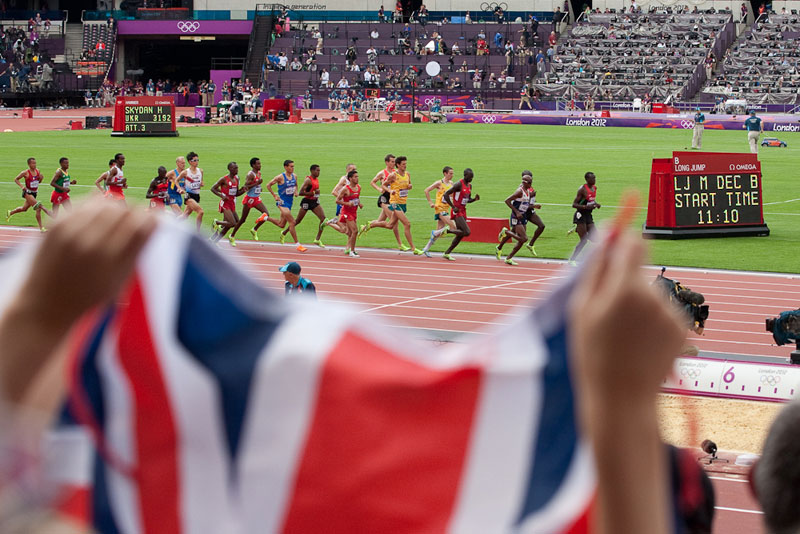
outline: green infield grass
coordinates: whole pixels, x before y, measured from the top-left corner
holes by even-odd
[[[26,167],[26,157],[35,157],[48,185],[62,155],[70,158],[70,173],[79,183],[72,188],[74,199],[90,193],[94,179],[107,169],[107,162],[117,151],[125,154],[127,161],[124,171],[130,186],[126,194],[130,202],[145,203],[145,190],[160,164],[173,169],[175,157],[193,150],[199,154],[206,185],[201,195],[206,227],[217,214],[218,199],[206,189],[225,172],[228,161],[237,161],[243,181],[251,156],[261,157],[265,181],[282,171],[283,159],[294,159],[299,180],[306,175],[310,164],[320,164],[324,209],[331,217],[336,209],[330,191],[350,161],[359,167],[365,208],[359,212],[359,223],[378,217],[375,191],[368,187],[369,180],[383,167],[383,158],[388,152],[409,157],[408,167],[414,187],[410,194],[408,211],[416,247],[423,248],[435,223],[422,190],[440,177],[443,165],[454,166],[457,180],[466,166],[474,170],[473,194],[478,193],[482,200],[469,206],[470,216],[508,218],[504,199],[514,191],[523,169],[532,169],[541,216],[547,227],[535,246],[540,258],[567,258],[578,240],[575,234],[567,236],[573,213],[571,204],[587,170],[597,174],[599,210],[595,211],[595,220],[600,228],[612,219],[624,190],[638,190],[642,207],[647,199],[651,158],[670,156],[673,150],[683,150],[690,144],[691,130],[530,126],[508,125],[348,123],[344,124],[256,125],[181,128],[178,138],[112,138],[107,131],[26,132],[0,133],[0,208],[5,211],[21,204],[20,191],[11,180]],[[652,241],[651,259],[654,264],[730,269],[800,272],[800,184],[796,175],[800,137],[797,133],[781,133],[778,137],[788,143],[788,148],[760,148],[765,219],[772,233],[767,237],[697,239]],[[746,132],[705,130],[703,150],[719,152],[747,152]],[[361,247],[391,247],[395,242],[388,230],[376,228],[358,241]],[[308,245],[315,234],[318,220],[311,213],[297,229],[302,243]],[[462,243],[455,252],[493,254],[493,244]],[[322,239],[326,245],[344,245],[345,236],[327,228]],[[36,227],[31,211],[12,217],[10,224]],[[278,229],[266,223],[259,232],[262,241],[277,241]],[[443,236],[433,248],[434,254],[445,249],[451,238]],[[253,214],[237,237],[246,239],[255,218]],[[278,213],[266,190],[263,197],[272,215]],[[49,205],[50,186],[41,188],[40,199]],[[646,213],[641,208],[636,223],[640,228]],[[519,257],[531,255],[523,248]]]

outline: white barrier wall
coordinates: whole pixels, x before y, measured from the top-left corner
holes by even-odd
[[[662,387],[667,391],[681,392],[733,398],[758,400],[785,401],[795,398],[800,387],[800,366],[750,363],[731,361],[696,358],[678,358],[675,363],[673,375],[664,380]]]

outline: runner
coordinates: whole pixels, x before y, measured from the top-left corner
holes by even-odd
[[[108,161],[109,169],[103,173],[96,179],[94,183],[95,187],[105,195],[108,189],[106,181],[110,170],[115,165],[115,161],[116,160],[112,159]]]
[[[525,214],[526,220],[538,226],[530,241],[525,247],[531,252],[533,256],[537,256],[534,244],[545,228],[545,225],[535,210],[541,209],[541,205],[535,203],[536,196],[536,192],[531,185],[530,192],[529,208]],[[499,261],[504,244],[513,238],[509,235],[505,235],[501,229],[501,233],[497,236],[500,242],[496,249],[496,256]],[[526,174],[532,178],[532,171],[526,170],[522,172],[523,178]]]
[[[356,240],[358,236],[357,215],[358,209],[364,207],[360,202],[360,197],[361,187],[358,183],[358,172],[355,170],[350,170],[347,175],[349,183],[341,189],[337,198],[337,204],[343,206],[340,214],[341,222],[345,225],[348,238],[345,254],[350,257],[360,257],[355,250]]]
[[[200,191],[204,184],[203,177],[203,169],[198,167],[199,161],[199,155],[192,151],[187,154],[185,159],[189,164],[189,168],[180,172],[177,179],[178,185],[183,187],[185,191],[184,203],[185,207],[182,217],[187,218],[194,212],[197,216],[196,221],[197,231],[201,229],[204,211],[200,205]]]
[[[396,160],[395,156],[388,153],[385,157],[385,168],[377,173],[375,177],[371,180],[370,185],[379,192],[379,196],[377,202],[378,207],[381,208],[381,213],[377,220],[369,222],[361,227],[359,234],[362,235],[372,228],[376,227],[391,228],[393,232],[400,250],[409,250],[409,248],[404,246],[400,237],[399,230],[396,225],[392,227],[389,223],[393,213],[389,208],[391,191],[387,185],[390,178],[395,178]]]
[[[407,157],[401,156],[396,158],[395,167],[395,172],[387,178],[383,185],[391,191],[389,209],[392,213],[392,217],[389,221],[382,223],[376,221],[364,226],[361,233],[365,233],[371,228],[376,227],[395,228],[401,222],[404,227],[404,233],[409,246],[405,246],[400,242],[399,248],[404,251],[413,250],[413,254],[417,255],[421,255],[422,251],[414,247],[411,231],[411,224],[406,214],[407,210],[407,196],[413,185],[410,178],[410,174],[407,171]]]
[[[182,156],[176,157],[176,167],[167,173],[168,187],[168,196],[167,203],[171,208],[175,214],[180,216],[182,214],[183,196],[185,193],[185,179],[179,178],[186,166],[186,159]]]
[[[501,246],[510,238],[516,239],[517,243],[513,250],[506,258],[505,263],[513,266],[519,264],[513,258],[526,242],[528,238],[526,233],[527,215],[530,203],[532,188],[532,176],[530,171],[523,171],[522,176],[522,182],[518,188],[505,201],[506,205],[510,208],[511,212],[509,219],[509,228],[502,228],[499,237],[502,243],[496,247],[497,252],[496,255],[500,260],[501,250]]]
[[[471,196],[471,183],[474,177],[472,169],[468,168],[463,171],[463,178],[451,188],[444,193],[443,198],[452,209],[451,213],[451,217],[457,229],[444,228],[444,230],[455,235],[450,245],[443,255],[443,258],[450,261],[454,261],[450,254],[460,242],[465,237],[469,236],[471,232],[466,220],[466,208],[467,204],[480,200],[480,195]]]
[[[321,236],[324,229],[326,220],[324,211],[319,202],[320,193],[319,182],[320,166],[315,164],[310,166],[310,175],[306,177],[298,193],[303,196],[295,223],[295,227],[300,224],[308,211],[313,212],[319,219],[318,231],[315,239],[312,243],[321,248],[326,248],[321,241]],[[281,232],[284,239],[290,228],[286,228]]]
[[[252,236],[255,241],[259,240],[257,229],[266,221],[279,226],[280,221],[276,219],[269,217],[268,211],[261,198],[263,180],[261,176],[261,162],[259,158],[253,157],[250,161],[251,170],[247,174],[244,189],[246,193],[242,200],[243,210],[238,224],[231,233],[231,239],[235,238],[235,234],[244,223],[248,216],[251,209],[255,209],[261,212],[261,216],[257,219],[256,224],[250,231]]]
[[[146,194],[146,198],[150,199],[149,205],[150,209],[164,210],[169,201],[169,195],[168,190],[170,182],[167,177],[167,169],[160,165],[157,171],[158,175],[151,182]]]
[[[332,194],[335,201],[338,197],[338,195],[342,188],[349,184],[349,180],[347,178],[347,174],[352,170],[356,170],[356,165],[352,163],[347,164],[345,174],[341,177],[332,191]],[[347,234],[346,227],[343,225],[339,224],[339,217],[342,207],[341,205],[337,204],[335,217],[328,220],[324,223],[328,226],[343,234]]]
[[[596,194],[597,190],[595,173],[590,172],[585,173],[585,183],[578,191],[572,206],[576,209],[573,219],[580,240],[569,259],[570,265],[575,265],[576,260],[588,241],[593,241],[592,233],[594,226],[593,216],[592,214],[593,210],[601,208],[600,204],[596,202]]]
[[[71,201],[69,196],[70,186],[76,184],[76,180],[71,179],[68,172],[69,166],[69,158],[63,157],[59,159],[60,168],[56,170],[50,185],[55,189],[51,194],[51,199],[53,216],[57,215],[59,207],[63,205],[65,209],[71,208]]]
[[[431,232],[431,237],[426,245],[423,249],[423,254],[430,258],[429,250],[434,243],[444,232],[448,227],[455,229],[456,227],[449,214],[449,205],[443,201],[443,195],[453,185],[452,178],[454,173],[452,167],[446,166],[443,169],[443,178],[433,183],[424,190],[425,195],[430,207],[434,209],[434,219],[437,223],[437,229]],[[431,202],[430,192],[435,189],[437,190],[435,202]]]
[[[46,231],[41,218],[41,211],[44,211],[49,217],[53,218],[53,213],[42,205],[42,203],[37,201],[38,189],[42,181],[40,171],[38,170],[35,158],[28,158],[27,162],[28,168],[18,174],[13,180],[22,190],[23,205],[7,212],[7,221],[15,214],[27,211],[31,207],[34,209],[35,217],[41,233]],[[24,179],[24,185],[20,182]]]
[[[295,227],[295,220],[291,213],[294,197],[298,195],[296,175],[294,173],[294,162],[291,160],[284,160],[284,172],[277,175],[266,185],[267,189],[274,197],[281,214],[279,227],[289,224],[289,232],[297,244],[297,250],[301,252],[308,250],[300,244],[297,238]],[[273,192],[272,186],[278,184],[278,193]],[[281,234],[280,238],[282,245],[285,241],[285,235]]]
[[[242,195],[245,191],[239,187],[238,166],[235,162],[230,162],[227,167],[228,174],[220,178],[211,188],[211,192],[220,197],[219,208],[219,212],[223,214],[224,219],[222,221],[214,220],[212,224],[215,231],[210,240],[217,243],[229,230],[238,226],[239,220],[236,209],[235,197]],[[232,235],[228,237],[231,246],[236,246],[235,240]]]
[[[106,179],[107,190],[106,193],[106,197],[117,200],[125,201],[124,191],[127,187],[127,180],[124,176],[122,168],[125,163],[125,157],[121,152],[114,155],[114,165],[108,172]]]

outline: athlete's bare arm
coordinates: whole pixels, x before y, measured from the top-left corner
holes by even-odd
[[[522,188],[517,188],[514,193],[505,199],[505,203],[511,210],[517,218],[522,218],[523,215],[514,207],[512,202],[522,196]]]
[[[345,205],[344,197],[346,192],[347,191],[344,190],[340,191],[338,197],[337,195],[336,203],[340,205]]]
[[[20,181],[24,179],[25,175],[27,171],[28,170],[24,170],[18,175],[14,178],[14,182],[22,189],[24,189],[25,185]]]
[[[158,180],[154,178],[151,182],[149,186],[148,190],[146,193],[146,198],[154,198],[158,196],[155,192],[155,189],[157,185],[156,180]]]
[[[63,174],[63,172],[59,167],[56,171],[52,180],[50,184],[57,192],[62,193],[66,192],[69,190],[61,185],[56,184],[56,180],[60,178]]]
[[[299,197],[300,194],[304,195],[313,193],[312,192],[311,187],[311,179],[307,177],[304,181],[301,186],[297,192]]]
[[[204,186],[204,182],[203,177],[204,179],[204,173],[203,169],[198,167],[198,169],[197,169],[200,173],[200,187],[202,187]]]
[[[106,185],[110,185],[109,186],[114,184],[114,179],[117,173],[118,173],[118,167],[114,167],[108,171],[106,178]]]
[[[102,188],[101,183],[105,183],[107,179],[109,172],[107,171],[103,173],[95,180],[94,184],[100,191],[104,191],[103,186]]]
[[[257,185],[258,185],[257,176],[255,172],[251,170],[247,173],[243,190],[248,191]]]
[[[408,179],[408,184],[407,189],[410,190],[413,188],[413,185],[411,181],[410,172],[409,174],[407,171],[406,176]]]
[[[347,181],[346,177],[344,176],[342,177],[341,177],[332,191],[332,195],[335,197],[338,197],[338,195],[341,190],[345,185]]]
[[[184,188],[181,187],[179,181],[179,176],[182,175],[185,171],[180,172],[182,173],[175,173],[174,169],[167,172],[167,178],[172,185],[175,190],[180,194],[184,194]]]
[[[578,191],[577,195],[571,206],[575,209],[585,209],[585,206],[581,204],[581,201],[586,198],[585,190],[583,186],[581,186]]]
[[[444,193],[443,199],[450,207],[454,209],[455,207],[451,199],[451,195],[461,190],[462,188],[462,183],[463,182],[459,181]]]
[[[223,176],[210,188],[211,192],[217,196],[225,200],[226,196],[226,195],[222,193],[219,189],[224,182],[227,177],[228,176]]]
[[[429,204],[431,208],[434,208],[434,202],[431,200],[430,193],[433,189],[439,189],[442,184],[441,180],[438,180],[432,184],[424,189],[424,193]]]
[[[266,188],[269,192],[275,199],[276,201],[279,200],[279,196],[272,190],[272,186],[275,184],[279,185],[283,183],[283,174],[278,174],[271,180],[267,183]]]

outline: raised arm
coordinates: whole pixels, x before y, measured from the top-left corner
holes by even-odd
[[[430,193],[432,190],[436,189],[438,190],[443,185],[441,180],[437,180],[429,186],[424,189],[424,193],[429,204],[431,208],[434,208],[434,202],[431,200]]]
[[[271,180],[266,184],[266,188],[269,193],[273,196],[276,201],[280,200],[278,195],[271,189],[274,184],[279,184],[283,183],[283,178],[282,174],[277,175]]]

